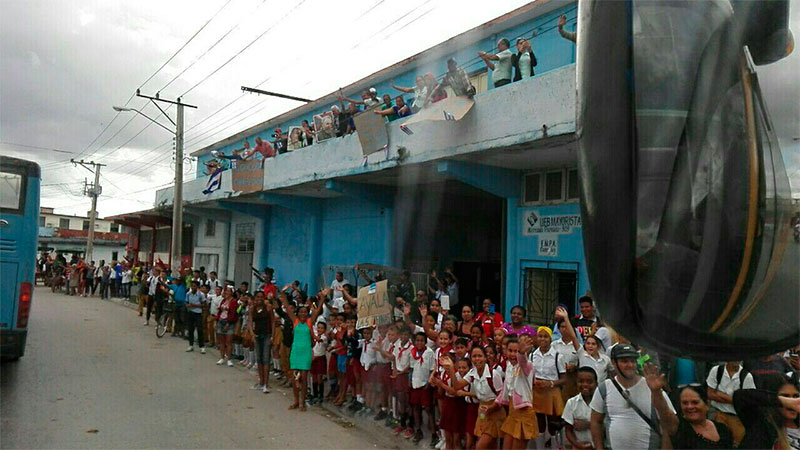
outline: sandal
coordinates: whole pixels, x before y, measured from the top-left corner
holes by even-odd
[[[292,410],[300,408],[298,407],[300,406],[296,403],[291,405],[288,408],[288,410]]]

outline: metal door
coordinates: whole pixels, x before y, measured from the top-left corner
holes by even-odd
[[[251,268],[253,260],[254,245],[255,223],[238,223],[235,228],[236,250],[234,265],[234,281],[237,286],[243,281],[247,281],[252,287],[252,273]]]

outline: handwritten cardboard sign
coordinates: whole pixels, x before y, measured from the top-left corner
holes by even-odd
[[[370,327],[391,323],[391,317],[392,307],[388,300],[388,280],[370,284],[359,289],[357,315],[358,313],[357,328]]]

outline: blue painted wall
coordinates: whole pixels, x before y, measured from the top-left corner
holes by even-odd
[[[277,281],[281,286],[297,279],[304,283],[308,281],[302,278],[308,271],[312,251],[310,235],[313,223],[313,216],[290,209],[279,207],[272,207],[269,224],[269,240],[266,264],[274,268]]]
[[[391,223],[391,211],[373,204],[346,197],[327,200],[323,208],[322,231],[322,249],[321,262],[323,267],[329,265],[350,265],[361,263],[389,264],[389,249],[387,243],[387,222]]]
[[[586,269],[581,228],[577,227],[569,234],[559,234],[558,255],[554,257],[538,255],[539,236],[523,236],[523,221],[528,211],[535,210],[540,215],[553,215],[580,214],[580,207],[578,203],[567,203],[544,206],[518,206],[518,198],[507,199],[507,224],[506,293],[504,307],[504,314],[509,318],[511,306],[524,304],[522,288],[524,280],[523,270],[532,267],[558,269],[577,269],[577,285],[575,301],[589,290],[588,275]]]
[[[516,52],[514,44],[518,37],[525,37],[530,41],[538,62],[534,70],[536,76],[575,62],[575,44],[560,37],[557,28],[557,19],[564,13],[568,19],[566,29],[575,30],[577,4],[572,4],[508,29],[465,47],[453,53],[446,54],[435,62],[416,67],[395,77],[373,84],[379,94],[389,93],[394,96],[402,93],[391,88],[392,79],[398,86],[409,87],[414,86],[416,76],[431,72],[440,78],[446,71],[446,60],[452,56],[469,73],[486,69],[485,63],[476,56],[478,51],[496,51],[496,41],[504,36],[512,42],[512,51]],[[280,126],[285,133],[290,126],[299,126],[302,120],[310,120],[315,115],[328,110],[334,104],[328,104],[306,115],[291,118],[276,126]],[[248,139],[253,146],[255,137],[260,137],[265,140],[272,141],[273,128],[252,134]],[[241,147],[242,143],[238,142],[218,149],[226,154]],[[211,158],[210,153],[198,157],[200,166]],[[350,98],[359,98],[360,93],[345,92]],[[199,178],[205,176],[201,170],[195,175]],[[407,100],[411,100],[412,94],[404,94]],[[493,88],[490,74],[489,89]]]

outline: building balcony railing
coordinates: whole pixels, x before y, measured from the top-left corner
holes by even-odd
[[[262,190],[268,191],[318,180],[323,180],[377,171],[395,166],[416,164],[478,152],[527,144],[538,140],[575,133],[575,65],[573,64],[534,77],[475,95],[475,106],[461,120],[451,121],[440,120],[419,122],[413,125],[413,134],[407,134],[400,129],[402,118],[388,124],[389,151],[374,153],[365,158],[357,134],[328,140],[264,160]],[[222,172],[221,187],[210,194],[203,194],[210,177],[202,177],[184,183],[183,195],[186,202],[195,203],[232,197],[240,194],[233,190],[230,169]],[[172,204],[173,186],[157,191],[156,207]],[[398,148],[406,150],[403,158],[398,157]]]
[[[39,232],[38,236],[41,238],[79,238],[86,239],[88,236],[88,230],[74,230],[50,227],[39,227]],[[94,236],[94,240],[111,241],[116,241],[124,244],[128,239],[128,233],[104,232],[95,231]]]

